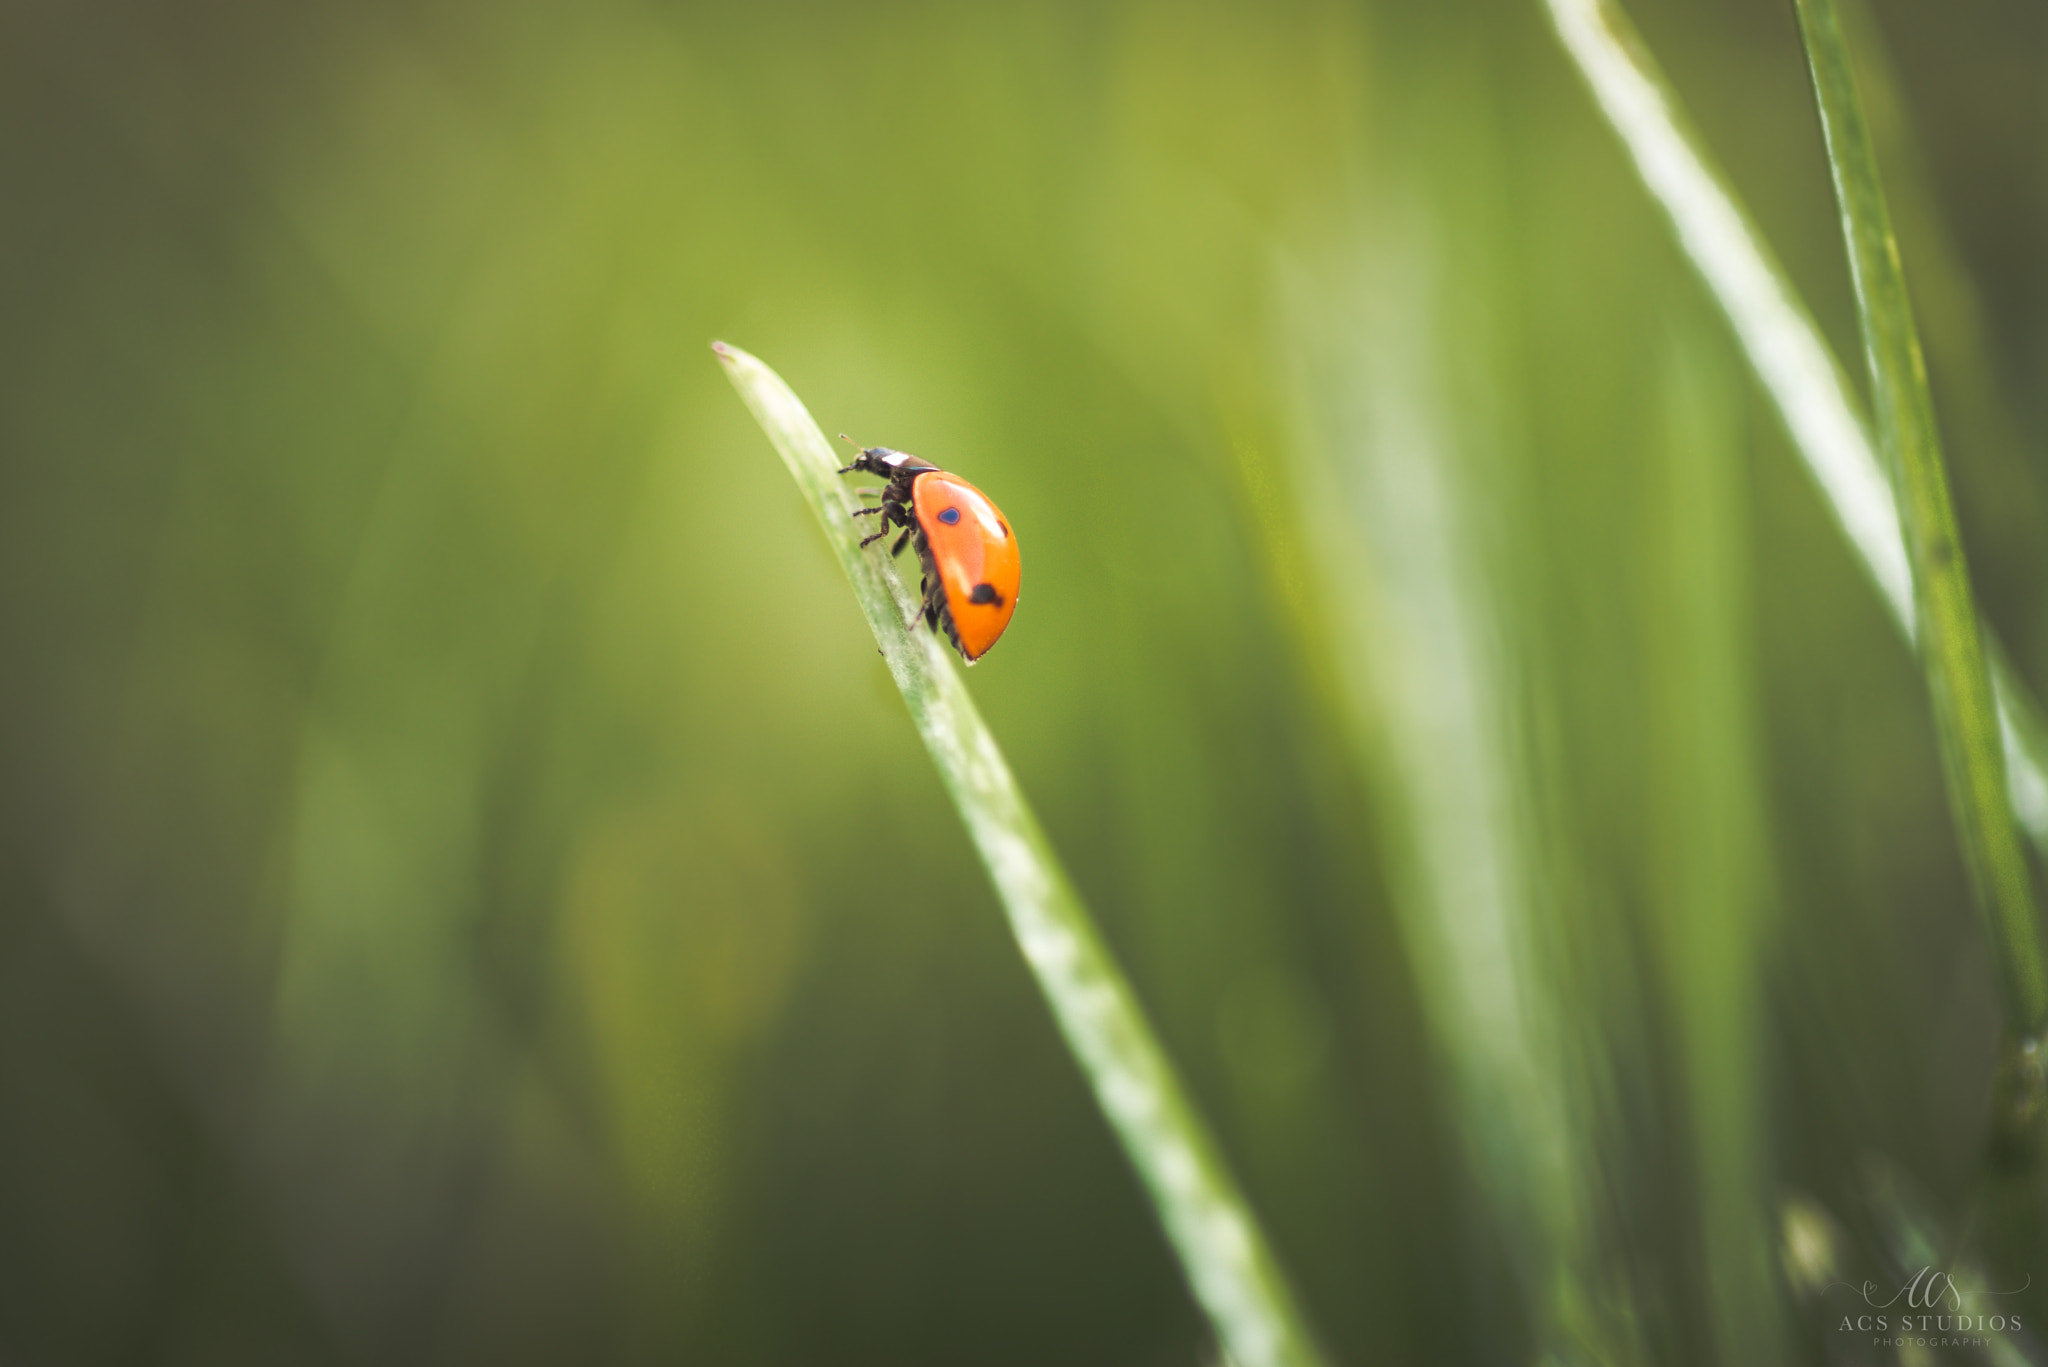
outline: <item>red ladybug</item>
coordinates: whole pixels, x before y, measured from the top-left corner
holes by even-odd
[[[880,515],[882,529],[861,541],[863,547],[887,535],[892,526],[904,528],[889,552],[896,556],[913,540],[922,565],[922,616],[935,632],[940,626],[970,665],[993,647],[1013,616],[1021,579],[1021,563],[1016,540],[1000,510],[974,486],[908,453],[878,447],[865,449],[839,473],[867,472],[887,478],[879,506],[858,510],[853,517]]]

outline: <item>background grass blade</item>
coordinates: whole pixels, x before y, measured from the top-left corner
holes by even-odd
[[[1912,576],[1895,499],[1844,379],[1809,314],[1683,118],[1678,101],[1621,10],[1607,0],[1547,0],[1553,22],[1608,119],[1623,139],[1645,184],[1668,214],[1682,246],[1725,312],[1755,371],[1777,406],[1808,467],[1901,629],[1914,638],[1917,618]],[[1997,721],[2009,789],[1999,800],[2020,817],[2037,848],[2048,854],[2048,755],[2028,720],[2035,711],[2009,670],[1996,672]],[[2038,1024],[2047,993],[2033,924],[2002,908],[1992,931],[2004,989],[2014,1020]],[[1987,798],[1973,788],[1970,800],[1981,805]]]
[[[1833,0],[1799,0],[1798,10],[1820,110],[1856,291],[1880,443],[1899,492],[1906,546],[1913,570],[1920,648],[1934,709],[1951,807],[1980,909],[1986,914],[2010,1019],[2018,1030],[2031,1035],[2048,1015],[2048,969],[2044,969],[2031,878],[2017,838],[2004,770],[1999,720],[1948,483],[1927,375],[1873,148]]]
[[[1607,0],[1548,0],[1551,17],[1607,117],[1623,138],[1647,187],[1671,217],[1681,245],[1712,289],[1834,512],[1894,614],[1909,633],[1914,625],[1911,580],[1892,492],[1879,468],[1841,373],[1803,304],[1681,116],[1677,101],[1622,11]]]
[[[1774,928],[1776,896],[1753,698],[1747,686],[1755,626],[1748,614],[1753,556],[1739,428],[1741,376],[1718,352],[1673,336],[1661,385],[1663,430],[1651,456],[1656,492],[1652,538],[1669,608],[1657,614],[1647,683],[1654,705],[1652,753],[1669,791],[1686,794],[1685,802],[1662,804],[1647,827],[1656,857],[1654,939],[1682,1066],[1673,1070],[1689,1124],[1711,1352],[1699,1360],[1731,1364],[1786,1361],[1765,1237],[1766,1197],[1775,1179],[1768,1147],[1770,1121],[1757,1080],[1766,1070],[1760,964]]]
[[[883,556],[863,552],[851,513],[858,505],[837,470],[841,462],[799,400],[773,371],[744,351],[716,342],[713,350],[799,486],[851,582],[885,660],[1008,913],[1016,938],[1075,1056],[1149,1193],[1197,1296],[1231,1358],[1243,1367],[1321,1362],[1300,1311],[1256,1221],[1098,932],[1068,881],[943,648],[931,635],[916,629],[912,599]]]
[[[1425,1014],[1444,1061],[1447,1100],[1489,1218],[1504,1246],[1538,1355],[1618,1361],[1598,1310],[1625,1297],[1605,1294],[1596,1270],[1596,1221],[1584,1088],[1575,1087],[1571,1035],[1549,967],[1557,943],[1540,911],[1543,881],[1528,839],[1534,820],[1515,733],[1515,662],[1497,627],[1506,609],[1474,517],[1488,437],[1451,405],[1447,360],[1478,349],[1477,333],[1445,334],[1443,287],[1423,244],[1436,238],[1415,208],[1409,222],[1363,236],[1360,257],[1325,262],[1317,275],[1282,280],[1283,334],[1296,337],[1295,495],[1306,547],[1315,560],[1301,592],[1317,596],[1305,650],[1324,654],[1338,692],[1341,725],[1374,792],[1393,904]]]

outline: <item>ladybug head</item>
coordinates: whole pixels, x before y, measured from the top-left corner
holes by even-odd
[[[863,472],[889,477],[897,475],[907,469],[918,470],[931,468],[928,463],[906,453],[883,447],[862,448],[851,464],[838,470],[840,474]],[[841,434],[841,438],[852,444],[850,439]]]
[[[879,464],[875,458],[882,453],[878,450],[863,449],[849,465],[840,468],[838,473],[843,474],[862,472],[884,474],[891,473]]]

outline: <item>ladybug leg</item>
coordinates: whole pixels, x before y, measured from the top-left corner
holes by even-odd
[[[900,556],[910,539],[911,533],[907,528],[900,535],[892,547],[890,553],[892,557]]]
[[[882,503],[876,507],[857,510],[851,516],[879,515],[881,519],[880,529],[860,542],[863,547],[886,536],[893,524],[905,528],[905,536],[909,535],[909,529],[912,524],[909,513],[903,504],[885,493]]]

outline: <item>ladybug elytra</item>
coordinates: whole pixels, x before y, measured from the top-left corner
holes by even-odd
[[[904,529],[889,552],[898,556],[907,544],[914,544],[923,568],[921,614],[934,632],[941,628],[970,665],[993,647],[1013,616],[1021,579],[1021,563],[1015,538],[999,509],[973,485],[913,455],[884,447],[865,448],[841,473],[866,472],[887,478],[878,506],[858,510],[853,517],[879,516],[881,529],[860,543],[864,547],[886,536],[893,526]]]

